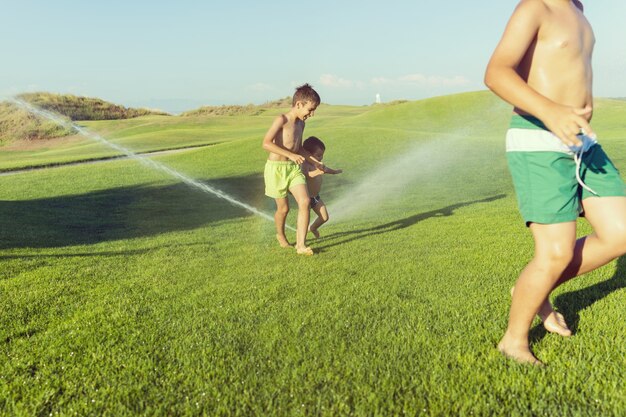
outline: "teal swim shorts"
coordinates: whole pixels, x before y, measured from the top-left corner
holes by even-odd
[[[265,189],[265,194],[270,197],[275,198],[286,198],[288,190],[295,185],[306,184],[306,179],[299,165],[291,161],[273,161],[267,160],[264,171]]]
[[[574,152],[564,144],[558,137],[548,130],[539,119],[531,116],[513,115],[506,139],[506,152],[508,164],[512,177],[521,214],[527,224],[534,223],[550,224],[573,221],[582,214],[582,200],[589,197],[626,196],[624,183],[618,171],[599,144],[595,143],[581,155],[579,168],[577,167]],[[580,181],[576,178],[578,170]]]

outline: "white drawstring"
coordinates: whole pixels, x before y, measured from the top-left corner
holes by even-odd
[[[591,137],[583,133],[580,137],[583,143],[580,147],[571,147],[572,151],[574,151],[574,158],[576,166],[576,178],[578,183],[585,189],[598,197],[598,193],[596,192],[584,183],[580,175],[582,159],[584,152],[588,150],[597,143],[595,136]]]

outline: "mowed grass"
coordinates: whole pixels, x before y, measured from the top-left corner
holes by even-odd
[[[270,109],[258,116],[222,116],[208,117],[151,115],[128,119],[97,121],[80,121],[74,122],[95,135],[103,137],[134,152],[143,153],[192,147],[207,146],[225,142],[257,139],[264,134],[276,115],[280,114],[281,109]],[[50,166],[79,161],[104,159],[123,155],[121,152],[91,139],[78,135],[60,140],[40,140],[38,145],[34,146],[27,142],[0,147],[0,172],[26,168]],[[320,119],[338,118],[367,111],[367,107],[330,106],[321,105],[320,112],[329,107],[333,110],[326,116],[320,115]]]
[[[322,239],[310,242],[317,254],[303,258],[276,245],[272,223],[132,161],[125,160],[0,176],[0,415],[401,416],[497,415],[506,416],[622,416],[626,409],[623,379],[624,359],[626,262],[621,259],[557,289],[552,298],[576,334],[568,339],[545,333],[537,321],[531,331],[532,349],[549,367],[537,368],[519,365],[505,359],[494,349],[506,326],[510,288],[532,253],[532,241],[520,218],[505,161],[503,140],[510,109],[489,93],[481,92],[392,105],[357,108],[322,108],[307,124],[305,134],[320,136],[327,144],[325,159],[329,166],[345,169],[344,174],[325,177],[322,195],[333,213],[346,214],[322,227]],[[259,145],[266,127],[252,117],[241,119],[225,140],[212,146],[153,158],[271,214],[274,202],[263,196],[262,170],[266,155]],[[607,152],[623,172],[626,167],[625,103],[602,99],[596,106],[593,124]],[[168,136],[149,124],[133,132],[146,140]],[[117,127],[101,122],[95,129],[116,136]],[[345,198],[365,188],[368,199]],[[581,219],[580,235],[590,231]]]

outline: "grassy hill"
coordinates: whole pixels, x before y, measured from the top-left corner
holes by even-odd
[[[24,110],[13,104],[5,102],[0,102],[0,146],[7,143],[20,139],[25,140],[33,140],[67,136],[72,132],[50,121],[45,121]]]
[[[575,333],[568,339],[546,333],[536,320],[531,331],[532,350],[548,367],[522,367],[503,358],[494,348],[506,327],[511,286],[533,252],[532,239],[519,214],[504,154],[504,135],[512,109],[488,92],[476,92],[380,106],[322,106],[307,123],[305,134],[321,137],[326,143],[325,163],[345,173],[325,177],[322,193],[332,220],[320,229],[321,239],[309,241],[317,255],[302,258],[276,244],[274,224],[212,194],[198,190],[132,159],[0,175],[0,351],[0,415],[23,416],[39,415],[322,416],[622,416],[626,407],[623,386],[626,322],[621,319],[626,301],[626,260],[621,259],[558,288],[551,299]],[[148,149],[207,141],[213,145],[150,158],[271,215],[275,202],[264,196],[262,136],[280,108],[255,116],[170,117],[149,115],[135,119],[81,122],[85,127],[131,149]],[[603,147],[623,173],[626,168],[626,101],[597,99],[593,124]],[[1,167],[65,161],[68,154],[77,159],[111,152],[85,141],[37,151],[13,150],[0,152]],[[579,234],[589,233],[589,227],[580,219]],[[293,208],[287,224],[296,223]]]
[[[249,104],[244,106],[238,105],[210,106],[204,106],[197,109],[181,113],[182,117],[191,116],[254,116],[262,114],[269,109],[282,108],[289,108],[291,105],[291,97],[285,97],[285,98],[265,103],[261,105],[257,105]]]
[[[145,109],[128,108],[96,98],[83,97],[46,93],[22,93],[16,97],[42,109],[50,111],[75,121],[127,119],[150,115],[168,115],[164,112]],[[10,102],[0,102],[0,145],[17,140],[28,140],[47,139],[66,136],[72,134],[70,130],[61,128],[47,121],[36,117]]]
[[[109,120],[126,119],[149,115],[168,115],[168,113],[161,111],[145,109],[128,108],[108,102],[98,98],[82,97],[64,94],[66,95],[47,93],[24,93],[16,97],[30,103],[37,107],[65,116],[72,120],[78,120],[82,121],[91,120]]]

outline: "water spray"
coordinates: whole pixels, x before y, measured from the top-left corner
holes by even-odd
[[[403,193],[405,188],[414,183],[422,181],[436,181],[437,172],[456,163],[459,159],[459,155],[463,155],[463,150],[452,153],[449,149],[461,149],[462,143],[467,136],[464,132],[459,131],[451,133],[440,134],[428,141],[408,145],[402,154],[392,156],[376,168],[371,170],[364,178],[338,199],[332,201],[328,204],[332,222],[337,223],[365,211],[378,207],[387,200]]]
[[[139,155],[124,147],[109,141],[100,135],[93,133],[78,125],[62,118],[58,115],[52,112],[37,107],[23,100],[13,97],[8,100],[30,113],[52,121],[57,124],[67,129],[72,130],[89,139],[94,140],[106,146],[114,149],[150,168],[164,172],[168,175],[178,179],[185,183],[202,191],[213,195],[245,210],[253,214],[261,217],[269,221],[274,222],[274,217],[240,201],[220,190],[189,177],[161,163],[155,161],[145,156]],[[295,227],[285,226],[289,229],[295,231]]]

